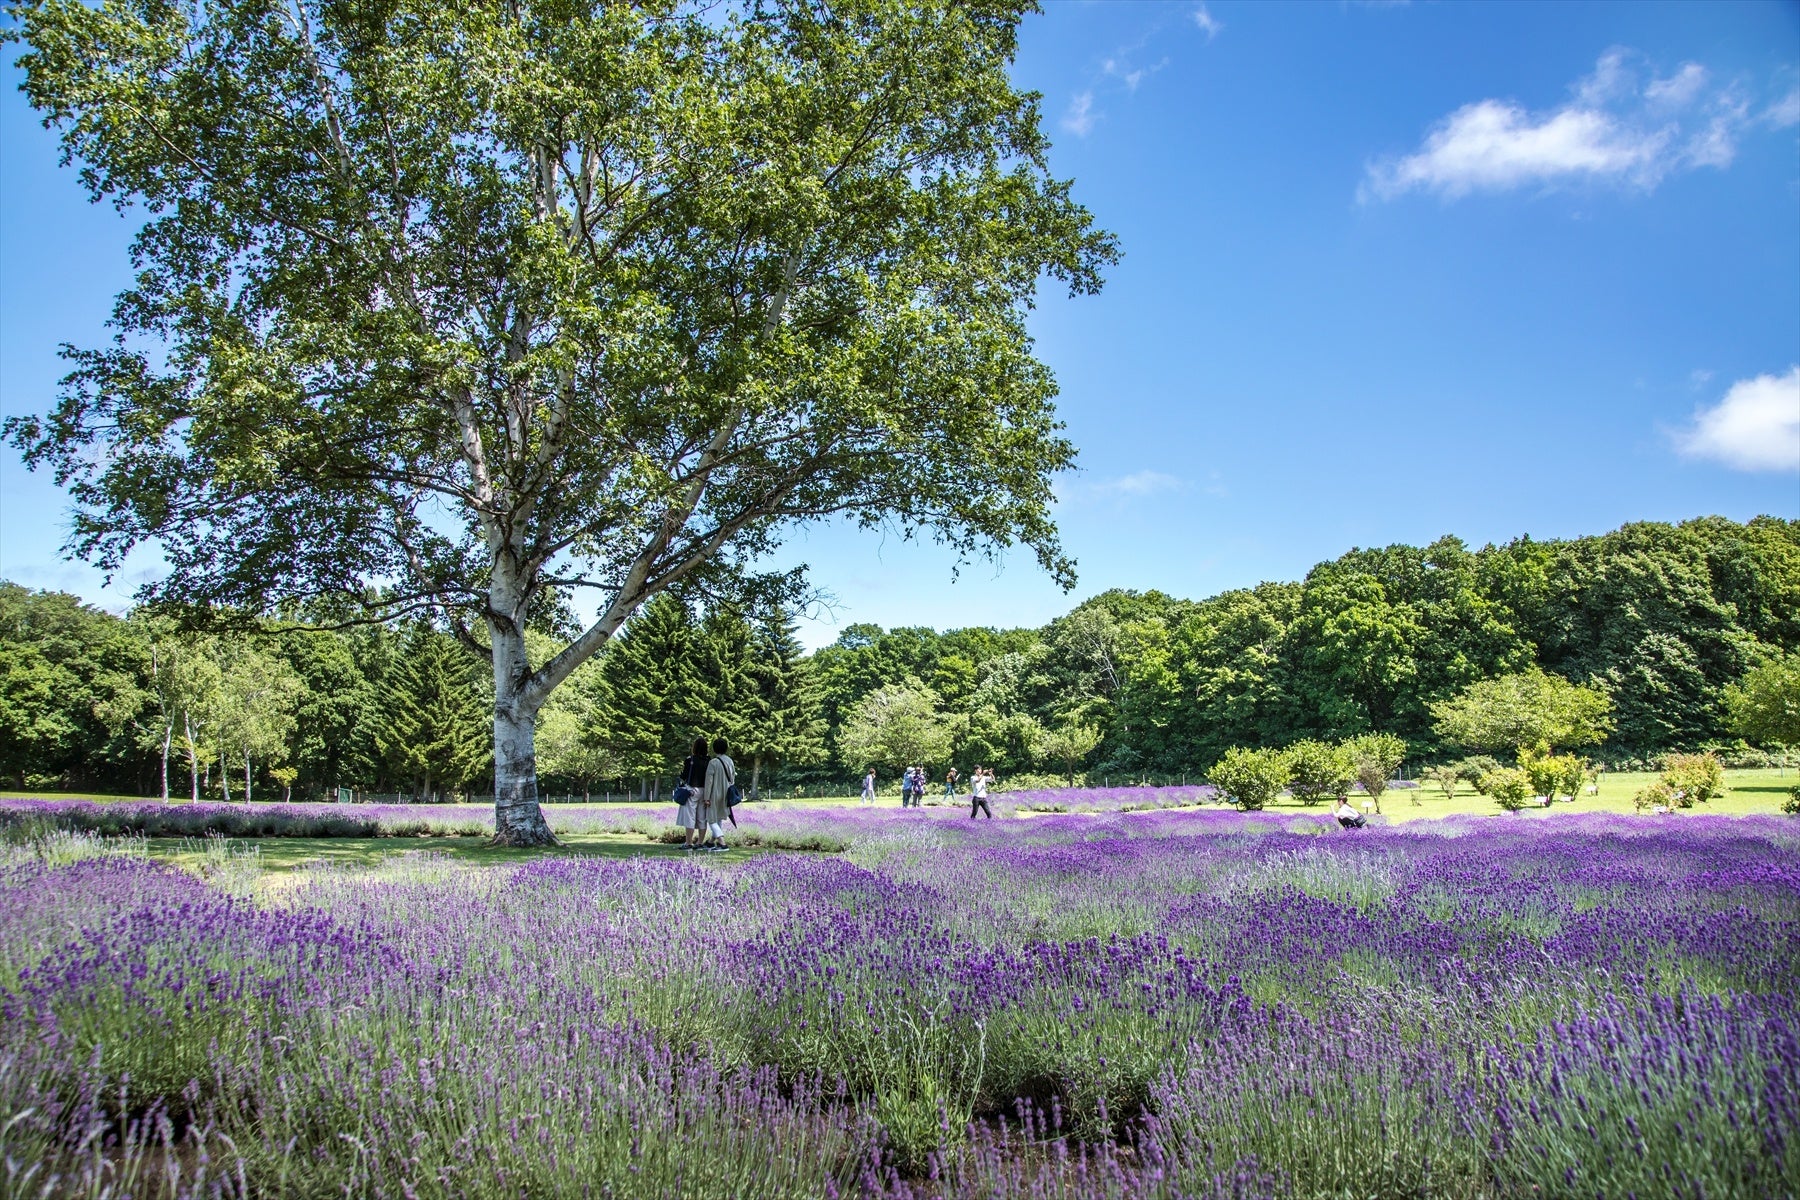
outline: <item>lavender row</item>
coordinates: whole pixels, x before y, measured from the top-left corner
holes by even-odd
[[[848,856],[765,855],[726,868],[675,859],[555,859],[477,871],[418,854],[369,872],[311,871],[256,906],[142,860],[10,866],[0,878],[0,1159],[35,1175],[14,1191],[55,1195],[495,1195],[992,1197],[1402,1194],[1758,1195],[1792,1191],[1796,1174],[1800,865],[1790,826],[1774,820],[1447,822],[1340,833],[1313,819],[1205,811],[972,823],[926,812],[767,812],[756,819],[834,823],[853,838]]]

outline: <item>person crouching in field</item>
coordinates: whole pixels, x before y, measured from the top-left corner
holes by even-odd
[[[735,782],[735,764],[728,754],[728,742],[723,738],[717,738],[712,742],[713,755],[706,767],[701,795],[703,803],[703,816],[711,839],[709,849],[720,852],[725,851],[723,825],[730,817],[729,793]]]
[[[1343,828],[1363,828],[1366,823],[1366,817],[1349,804],[1347,799],[1340,798],[1339,805],[1334,814]]]
[[[984,812],[990,821],[993,816],[987,797],[991,775],[982,765],[977,765],[971,778],[971,802],[970,819],[974,819],[978,809]]]
[[[703,791],[709,758],[705,739],[695,739],[690,755],[684,760],[678,781],[680,787],[687,789],[685,798],[679,803],[677,822],[685,831],[683,850],[693,850],[698,848],[703,838],[704,823],[700,818]]]

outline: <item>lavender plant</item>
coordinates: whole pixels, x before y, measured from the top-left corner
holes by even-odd
[[[835,828],[849,854],[769,854],[718,862],[564,857],[474,869],[430,853],[398,856],[373,869],[314,868],[249,897],[240,859],[221,865],[235,892],[136,855],[69,862],[22,854],[0,860],[0,1158],[8,1193],[52,1196],[543,1196],[963,1198],[1635,1195],[1785,1195],[1800,1182],[1800,834],[1783,818],[1569,816],[1554,823],[1462,818],[1342,833],[1321,817],[1190,809],[984,821],[856,809],[755,814],[787,832]]]

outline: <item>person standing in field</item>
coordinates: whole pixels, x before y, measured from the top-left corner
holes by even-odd
[[[953,800],[956,795],[956,785],[958,778],[958,772],[954,767],[950,767],[946,773],[944,795],[946,800]]]
[[[683,850],[696,850],[703,838],[704,823],[700,818],[703,791],[708,763],[707,744],[703,738],[696,738],[688,757],[683,762],[677,784],[687,789],[687,794],[678,807],[677,824],[685,830]]]
[[[720,853],[728,849],[723,840],[723,825],[730,815],[729,792],[735,784],[735,764],[728,754],[728,742],[722,738],[715,738],[712,744],[713,756],[706,766],[702,790],[703,814],[711,840],[709,849]]]
[[[990,776],[984,767],[978,764],[971,777],[971,802],[970,819],[974,819],[978,809],[984,812],[990,821],[993,817],[987,798]]]
[[[866,770],[862,783],[861,798],[862,802],[866,804],[872,803],[875,799],[875,773],[872,767]]]
[[[912,807],[916,776],[916,769],[908,766],[903,773],[902,786],[902,808]]]

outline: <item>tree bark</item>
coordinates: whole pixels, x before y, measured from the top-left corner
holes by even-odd
[[[191,791],[191,802],[198,803],[200,789],[198,755],[193,738],[191,715],[184,712],[184,729],[186,737],[186,747],[190,763]]]
[[[172,722],[165,721],[165,734],[162,745],[161,754],[161,801],[166,803],[170,800],[169,787],[169,762],[172,739]]]
[[[250,755],[245,754],[245,782],[244,797],[246,805],[251,803],[252,791],[251,781],[252,777],[252,763]]]
[[[752,785],[750,791],[750,800],[759,800],[759,784],[761,757],[760,753],[753,756]]]
[[[538,847],[558,844],[542,814],[539,802],[535,757],[535,722],[539,705],[522,685],[531,675],[519,626],[490,621],[494,662],[495,692],[494,722],[495,738],[495,844],[516,847]]]
[[[221,748],[220,755],[222,796],[225,803],[230,803],[229,788],[229,766],[224,752]]]

